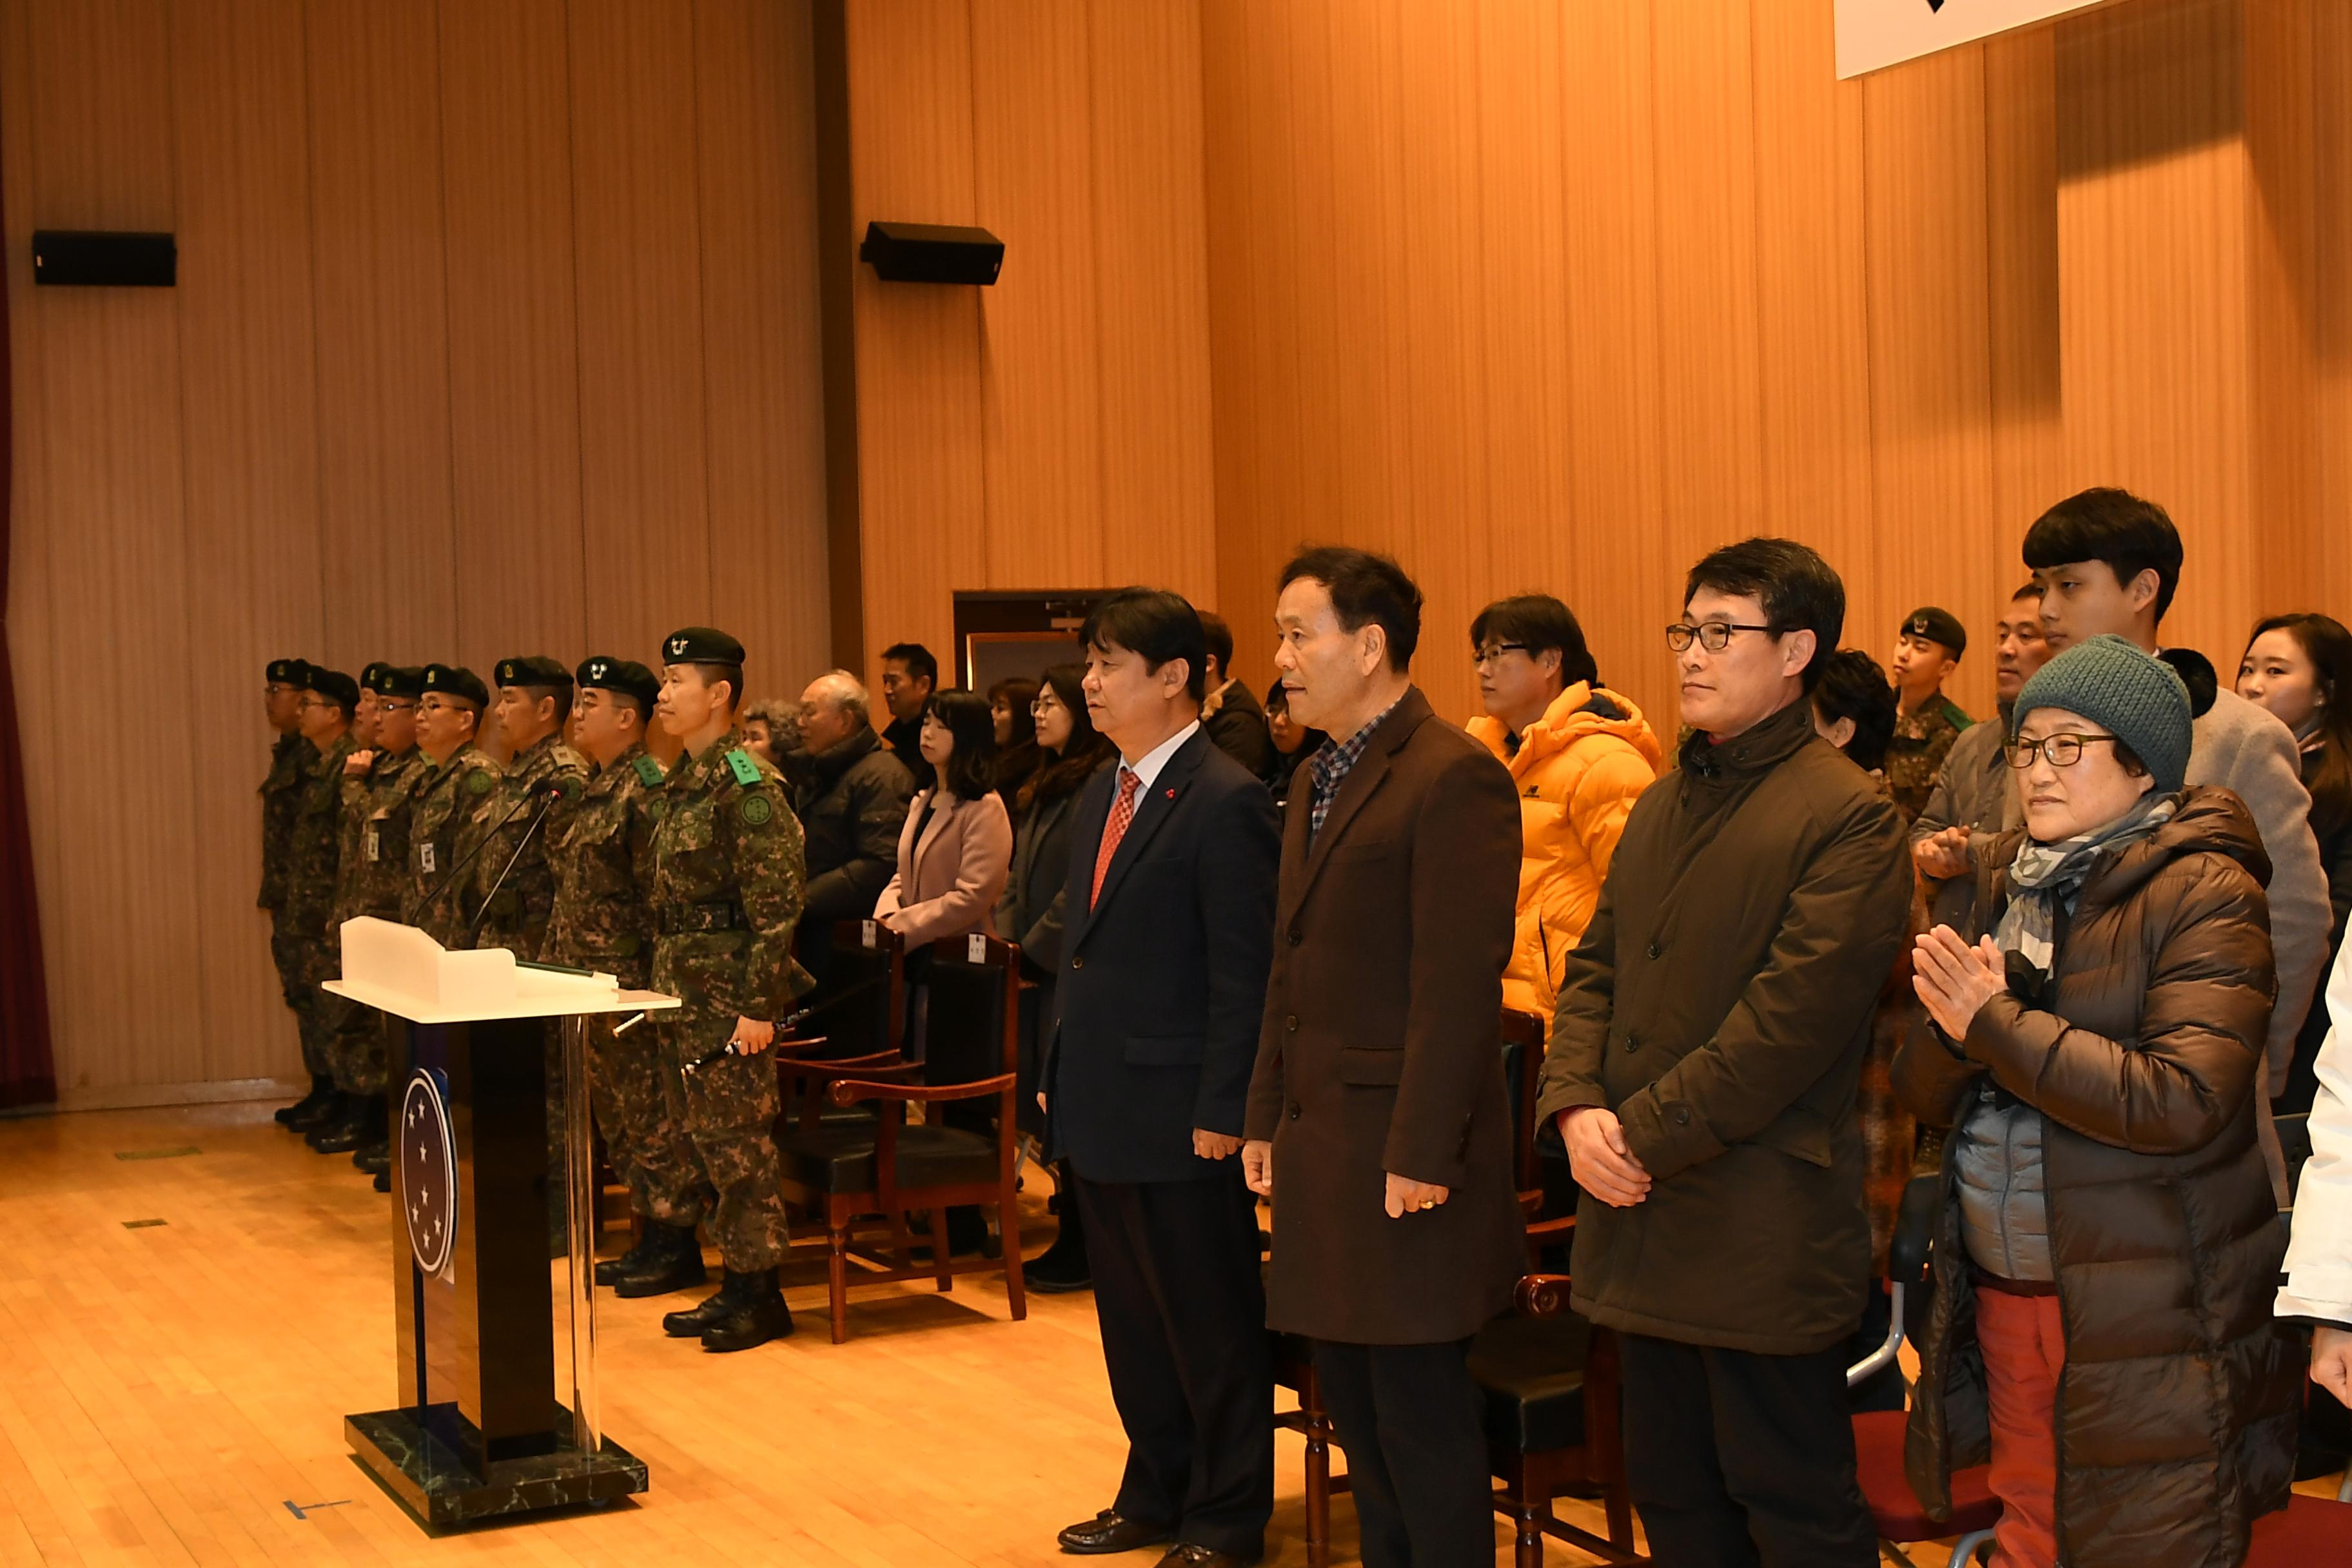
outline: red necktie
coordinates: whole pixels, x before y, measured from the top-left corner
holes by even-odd
[[[1121,766],[1118,793],[1107,819],[1094,871],[1088,906],[1090,911],[1098,900],[1105,878],[1116,851],[1133,818],[1136,800],[1140,787],[1139,774]]]

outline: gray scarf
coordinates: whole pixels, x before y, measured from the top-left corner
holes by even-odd
[[[2017,954],[2044,977],[2053,972],[2056,922],[2061,911],[2071,913],[2090,875],[2114,853],[2150,835],[2173,816],[2182,799],[2179,794],[2162,795],[2150,791],[2126,815],[2100,828],[2045,846],[2028,837],[2021,844],[2010,868],[2011,896],[1993,934],[1998,948]]]

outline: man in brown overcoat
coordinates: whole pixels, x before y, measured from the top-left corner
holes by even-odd
[[[1860,1322],[1872,1259],[1855,1094],[1877,994],[1904,937],[1913,880],[1902,817],[1870,778],[1817,734],[1807,694],[1836,646],[1845,606],[1842,583],[1814,551],[1789,541],[1753,538],[1712,552],[1688,574],[1683,616],[1667,630],[1681,681],[1682,763],[1641,795],[1628,818],[1591,925],[1565,967],[1538,1112],[1558,1121],[1581,1189],[1571,1268],[1574,1309],[1621,1335],[1628,1480],[1657,1561],[1698,1565],[1872,1565],[1876,1538],[1858,1486],[1844,1382],[1847,1341]]]
[[[1485,747],[1438,718],[1407,674],[1420,624],[1421,593],[1393,562],[1358,550],[1308,550],[1283,573],[1276,659],[1293,717],[1333,737],[1305,771],[1286,809],[1272,968],[1242,1151],[1249,1184],[1275,1206],[1267,1317],[1273,1328],[1311,1339],[1322,1392],[1348,1455],[1367,1568],[1442,1568],[1493,1563],[1494,1531],[1479,1396],[1465,1366],[1470,1337],[1507,1306],[1523,1250],[1511,1172],[1512,1133],[1496,1042],[1502,973],[1511,950],[1520,840],[1517,801],[1507,772]]]

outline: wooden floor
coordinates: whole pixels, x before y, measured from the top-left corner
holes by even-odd
[[[485,1563],[872,1565],[1064,1563],[1054,1531],[1110,1502],[1126,1451],[1102,1371],[1092,1296],[1033,1297],[1026,1322],[1008,1321],[1001,1282],[986,1276],[960,1279],[951,1296],[914,1285],[852,1298],[850,1342],[827,1342],[822,1280],[788,1290],[803,1330],[793,1341],[725,1357],[662,1336],[658,1318],[682,1301],[599,1299],[604,1426],[650,1465],[652,1491],[610,1510],[429,1537],[352,1462],[341,1436],[341,1415],[394,1403],[388,1205],[341,1157],[319,1157],[269,1121],[268,1104],[0,1120],[0,1568],[34,1563]],[[1280,1433],[1269,1564],[1305,1565],[1298,1438]],[[1344,1498],[1335,1505],[1336,1563],[1354,1561],[1352,1513]],[[1598,1529],[1597,1510],[1564,1500],[1562,1513]],[[1552,1563],[1591,1561],[1554,1542]],[[1151,1564],[1153,1552],[1108,1561]]]

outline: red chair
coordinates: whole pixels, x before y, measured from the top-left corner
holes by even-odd
[[[1929,1517],[1910,1487],[1904,1464],[1906,1411],[1874,1411],[1853,1416],[1858,1479],[1884,1552],[1891,1562],[1912,1562],[1901,1547],[1958,1536],[1948,1560],[1948,1568],[1965,1568],[1979,1547],[1990,1540],[2002,1510],[1989,1487],[1989,1468],[1976,1467],[1955,1471],[1950,1478],[1951,1514],[1941,1522]],[[1850,1387],[1874,1375],[1895,1361],[1903,1342],[1906,1290],[1925,1288],[1935,1219],[1943,1196],[1940,1174],[1914,1175],[1905,1192],[1890,1251],[1890,1326],[1886,1341],[1847,1373]]]
[[[2242,1568],[2340,1568],[2352,1563],[2352,1503],[2296,1493],[2291,1496],[2287,1509],[2258,1519],[2253,1524],[2252,1544]],[[2347,1474],[2346,1489],[2352,1489],[2352,1474]]]

